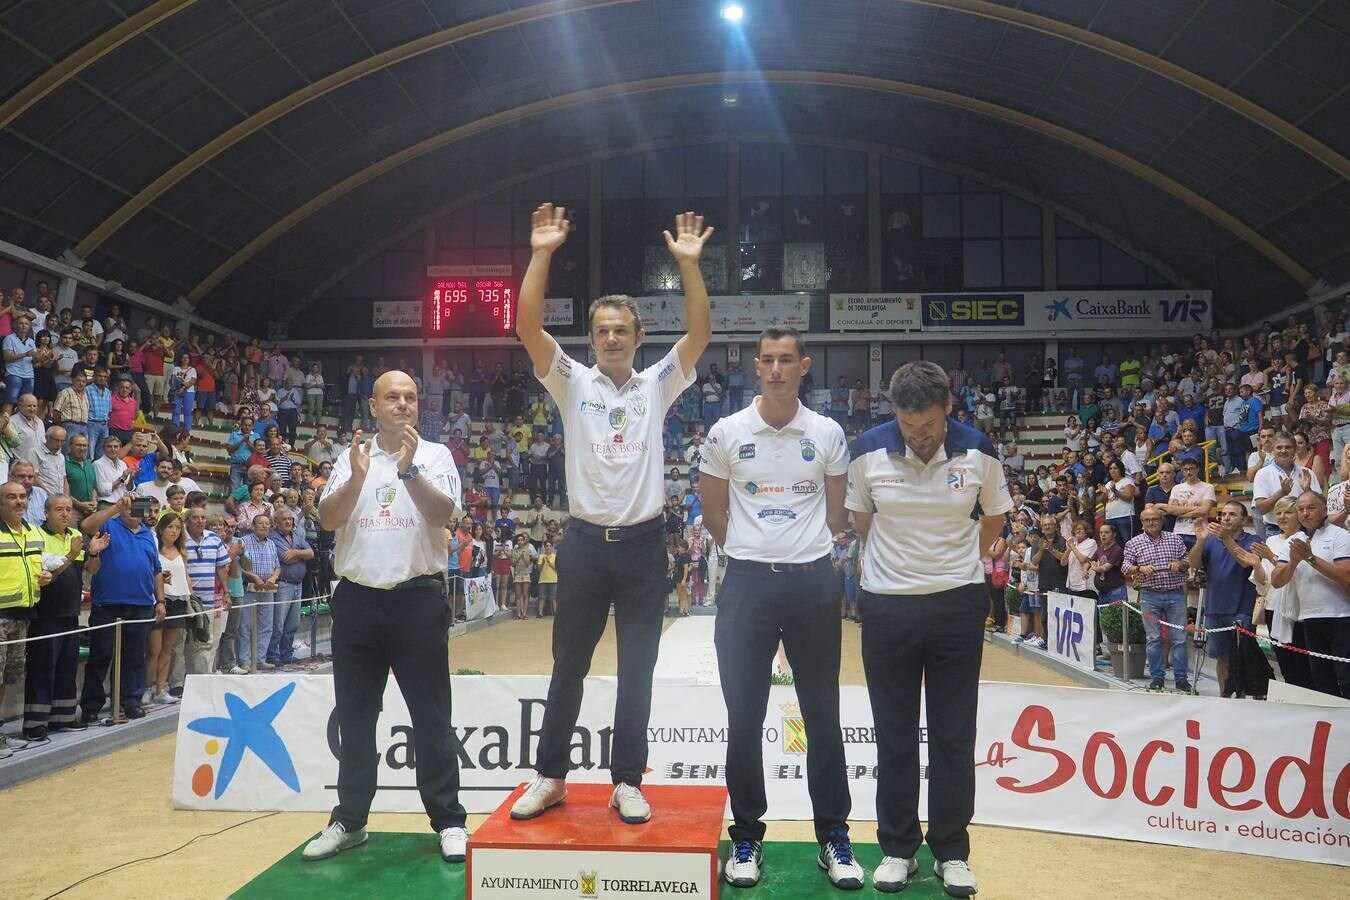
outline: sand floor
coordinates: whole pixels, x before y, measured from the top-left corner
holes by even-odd
[[[47,897],[86,877],[119,864],[172,851],[162,858],[128,865],[62,892],[62,898],[223,898],[326,824],[326,813],[259,814],[173,810],[169,801],[174,739],[168,735],[0,793],[0,898]],[[1350,896],[1350,868],[1150,844],[974,825],[972,864],[981,879],[980,898],[1140,898],[1175,894],[1189,898],[1326,898]],[[550,621],[503,622],[452,641],[451,668],[470,667],[492,674],[548,674]],[[1063,677],[996,647],[987,647],[981,676],[987,680],[1068,685]],[[863,683],[858,626],[845,623],[842,678],[845,683]],[[421,815],[374,814],[369,826],[372,831],[419,831],[428,827]],[[812,840],[810,822],[769,823],[767,840]],[[594,674],[613,674],[616,662],[612,627],[595,653]],[[855,841],[875,841],[871,822],[853,824]],[[473,816],[470,829],[484,817]]]

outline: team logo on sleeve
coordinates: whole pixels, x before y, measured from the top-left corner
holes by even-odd
[[[738,452],[738,458],[742,460],[751,459],[755,458],[756,454],[756,445],[752,443],[740,445]]]
[[[817,453],[816,446],[814,440],[810,439],[801,439],[799,442],[800,446],[801,458],[805,461],[809,462],[815,460]]]

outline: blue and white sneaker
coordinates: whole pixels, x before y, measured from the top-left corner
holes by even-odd
[[[822,844],[818,858],[819,867],[826,871],[830,880],[837,888],[849,890],[862,889],[864,881],[864,871],[855,859],[847,830],[838,828],[829,833],[826,842]]]
[[[734,842],[731,854],[724,867],[724,878],[730,884],[736,887],[752,887],[759,881],[762,856],[762,845],[760,841],[741,840]]]

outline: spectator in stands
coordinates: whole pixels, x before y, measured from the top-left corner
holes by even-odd
[[[50,584],[53,576],[43,568],[44,539],[42,530],[26,521],[29,499],[25,485],[12,480],[0,485],[0,519],[4,526],[0,536],[0,704],[3,703],[7,685],[17,683],[24,670],[24,645],[10,642],[23,641],[28,634],[34,606],[40,601],[40,589]],[[0,760],[28,746],[27,741],[8,738],[0,731]]]
[[[250,467],[247,489],[247,501],[237,504],[236,521],[236,530],[241,535],[254,531],[254,521],[259,515],[268,517],[269,530],[273,511],[271,504],[266,501],[266,482],[267,470],[263,467]]]
[[[192,629],[188,629],[185,638],[185,663],[187,674],[206,674],[211,672],[220,635],[227,622],[227,613],[230,608],[230,598],[226,588],[230,575],[231,562],[239,551],[225,543],[217,532],[207,528],[208,517],[204,506],[189,506],[184,517],[185,529],[186,566],[192,592],[198,596],[211,621],[210,641],[199,641]]]
[[[1310,469],[1319,482],[1325,486],[1328,482],[1330,473],[1322,457],[1315,453],[1312,443],[1306,430],[1301,429],[1293,432],[1295,447],[1295,462],[1298,466]]]
[[[270,608],[273,616],[271,641],[266,651],[266,661],[277,666],[290,665],[294,660],[294,636],[299,626],[302,589],[309,562],[315,558],[315,551],[301,530],[295,528],[295,518],[291,509],[281,508],[276,512],[275,527],[269,537],[277,555],[280,568],[280,580],[276,584],[276,598],[278,605]]]
[[[1255,474],[1252,490],[1255,509],[1264,525],[1263,534],[1277,534],[1280,530],[1273,514],[1274,504],[1283,497],[1291,496],[1297,499],[1304,491],[1322,492],[1322,485],[1312,470],[1298,465],[1295,460],[1295,445],[1293,437],[1286,431],[1280,431],[1272,438],[1272,457],[1270,463],[1260,468]]]
[[[144,408],[148,412],[157,404],[164,401],[166,381],[165,363],[168,350],[157,336],[151,336],[142,345],[145,387]]]
[[[326,461],[331,463],[336,457],[333,440],[328,436],[327,425],[319,422],[316,426],[314,436],[304,444],[303,453],[317,465]]]
[[[57,394],[52,410],[52,418],[63,426],[70,435],[88,435],[89,401],[85,389],[86,385],[83,372],[77,372],[67,386]]]
[[[854,428],[867,428],[871,425],[872,392],[866,385],[863,379],[856,379],[855,384],[850,396],[850,406],[851,410],[850,423]]]
[[[2,342],[5,367],[5,399],[3,410],[8,415],[23,396],[32,395],[35,383],[34,360],[38,353],[36,342],[30,331],[30,319],[21,315],[14,319],[12,333],[6,335]],[[35,406],[38,400],[34,397]]]
[[[1113,460],[1107,467],[1107,476],[1102,485],[1106,500],[1105,517],[1106,521],[1116,527],[1117,533],[1125,539],[1127,546],[1134,533],[1134,500],[1138,492],[1138,487],[1132,478],[1126,475],[1123,464],[1118,460]]]
[[[43,541],[42,570],[51,580],[43,587],[28,628],[25,662],[23,736],[28,741],[46,742],[49,731],[84,730],[76,716],[77,680],[80,634],[62,634],[78,629],[83,590],[83,537],[70,525],[74,509],[68,497],[55,496],[48,499],[46,519],[41,529]],[[3,692],[3,679],[0,679],[0,700]]]
[[[298,441],[298,430],[301,407],[304,401],[301,387],[283,384],[277,389],[276,396],[278,424],[281,436],[286,443],[292,446],[296,445]]]
[[[315,424],[319,423],[323,415],[324,400],[326,384],[320,363],[315,362],[310,365],[310,369],[304,380],[305,400],[305,415],[307,420]],[[438,391],[431,394],[434,411],[439,411],[439,405],[440,401],[437,395],[442,392]]]
[[[141,389],[130,381],[123,379],[118,383],[110,401],[108,420],[108,433],[117,436],[122,443],[126,444],[131,440],[135,427],[135,421],[142,402]],[[91,440],[91,447],[96,447],[101,445]]]
[[[168,692],[170,669],[184,632],[186,621],[183,617],[188,612],[188,596],[192,590],[187,574],[183,522],[177,513],[167,512],[158,518],[155,529],[159,549],[160,579],[163,585],[165,617],[150,626],[147,654],[147,695],[149,702],[165,705],[177,702],[177,698]]]
[[[293,483],[293,461],[284,446],[280,434],[272,434],[267,440],[264,454],[267,466],[274,472],[280,474],[283,487],[290,487]]]
[[[75,434],[69,440],[66,467],[66,477],[69,493],[72,499],[73,520],[76,524],[86,515],[92,514],[97,508],[97,474],[93,464],[88,457],[90,445],[87,437],[82,434]]]
[[[1259,608],[1263,608],[1266,623],[1283,679],[1286,683],[1316,691],[1312,676],[1303,623],[1298,621],[1299,605],[1292,586],[1287,583],[1277,587],[1272,583],[1273,569],[1278,566],[1281,553],[1287,555],[1289,539],[1301,535],[1296,498],[1284,497],[1275,503],[1274,513],[1281,530],[1279,534],[1267,535],[1265,542],[1253,546],[1252,551],[1262,562],[1253,568],[1253,577],[1257,585]],[[1261,596],[1263,579],[1266,587],[1265,595]]]
[[[563,435],[554,433],[549,452],[549,469],[547,499],[548,506],[560,509],[566,507],[568,500],[568,493],[565,462],[566,458],[566,448]]]
[[[1164,511],[1156,507],[1147,507],[1141,517],[1144,532],[1125,543],[1121,570],[1125,577],[1132,579],[1138,589],[1147,640],[1146,658],[1151,678],[1150,689],[1159,690],[1164,687],[1165,665],[1163,648],[1164,636],[1171,649],[1171,660],[1176,689],[1185,693],[1192,690],[1188,680],[1188,662],[1185,646],[1185,629],[1187,614],[1184,589],[1188,564],[1187,547],[1178,536],[1164,530]]]
[[[1204,626],[1208,629],[1224,629],[1239,626],[1250,630],[1255,603],[1255,585],[1251,582],[1252,568],[1257,559],[1251,552],[1252,546],[1262,540],[1245,530],[1247,509],[1239,500],[1228,500],[1220,507],[1219,521],[1212,526],[1202,520],[1198,522],[1196,543],[1189,553],[1190,567],[1205,570],[1207,583]],[[1230,659],[1237,644],[1237,632],[1229,630],[1208,633],[1207,638],[1207,655],[1216,661],[1216,673],[1222,696],[1227,697],[1239,692],[1230,681]]]
[[[27,518],[30,523],[43,521],[45,517],[46,502],[50,494],[38,482],[36,465],[26,460],[17,460],[10,465],[9,478],[23,484],[27,493],[29,505]]]
[[[242,674],[256,664],[257,669],[267,671],[276,668],[264,658],[270,645],[274,612],[270,605],[275,597],[280,577],[280,562],[274,546],[270,540],[272,517],[269,507],[258,512],[249,519],[248,531],[241,536],[247,563],[242,573],[245,584],[246,601],[241,612],[237,641],[237,663],[234,674]]]
[[[1350,557],[1350,533],[1328,521],[1325,502],[1319,494],[1308,490],[1295,502],[1302,533],[1291,533],[1277,557],[1270,583],[1273,588],[1290,587],[1298,609],[1298,619],[1302,624],[1307,650],[1341,658],[1350,658]],[[1350,699],[1350,664],[1313,657],[1309,660],[1312,685],[1317,691]]]
[[[24,394],[19,397],[17,414],[12,416],[4,414],[3,417],[12,429],[17,440],[11,444],[13,451],[13,458],[35,461],[39,450],[45,441],[45,426],[43,420],[37,414],[37,399],[30,394]]]
[[[132,497],[124,495],[115,503],[84,519],[80,528],[90,540],[84,568],[94,576],[91,582],[92,605],[88,625],[97,626],[123,619],[121,631],[122,650],[121,683],[113,688],[120,691],[121,711],[129,718],[143,718],[142,695],[146,685],[146,655],[150,621],[162,621],[165,615],[164,585],[159,576],[159,553],[155,533],[132,510]],[[113,658],[114,636],[112,628],[100,628],[90,633],[90,653],[86,664],[80,700],[82,723],[95,723],[106,698],[104,680]]]

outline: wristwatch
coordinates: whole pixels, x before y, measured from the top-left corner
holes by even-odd
[[[402,481],[407,481],[419,477],[421,473],[421,468],[415,464],[410,466],[406,472],[397,474],[398,479]]]

